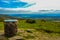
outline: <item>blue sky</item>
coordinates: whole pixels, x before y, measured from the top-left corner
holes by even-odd
[[[31,6],[33,4],[30,4],[26,2],[13,0],[0,0],[0,7],[5,8],[23,8]],[[27,6],[26,7],[26,5],[27,5]]]
[[[0,7],[7,8],[12,8],[23,7],[29,3],[21,2],[14,2],[10,1],[9,3],[6,3],[2,1],[0,1]]]
[[[21,13],[21,11],[26,12],[28,11],[29,13],[32,12],[39,12],[40,10],[60,10],[60,0],[0,0],[0,13],[6,13],[4,12],[9,13],[15,13],[16,12],[17,14],[20,10]],[[51,12],[53,11],[49,11]],[[13,12],[12,12],[12,11],[13,11]]]

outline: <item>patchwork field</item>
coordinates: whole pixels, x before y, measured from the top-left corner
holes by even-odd
[[[4,34],[4,30],[3,32],[4,28],[4,22],[0,22],[0,40],[60,40],[60,22],[56,21],[51,21],[43,20],[39,20],[35,19],[37,20],[18,20],[18,32],[16,36],[9,38],[4,37],[2,34]]]

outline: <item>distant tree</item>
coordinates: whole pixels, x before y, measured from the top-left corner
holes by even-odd
[[[41,22],[46,22],[46,20],[44,19],[42,19]]]
[[[36,22],[36,21],[32,19],[28,19],[27,18],[26,23],[31,23],[31,24]]]

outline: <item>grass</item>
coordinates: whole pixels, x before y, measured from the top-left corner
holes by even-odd
[[[56,36],[60,36],[60,22],[48,21],[46,20],[46,21],[37,20],[37,19],[35,20],[36,22],[32,24],[26,22],[26,20],[18,20],[18,29],[21,29],[25,31],[25,33],[22,31],[22,33],[21,32],[16,35],[19,35],[20,37],[23,36],[25,39],[33,39],[33,38],[36,38],[36,37],[39,38],[39,39],[36,39],[39,40],[40,38],[41,37],[41,39],[44,39],[44,38],[42,38],[43,36],[48,36],[53,38],[53,35],[55,38]],[[4,23],[3,22],[0,22],[0,30],[4,30]],[[34,30],[29,30],[29,29],[34,29]],[[31,35],[31,34],[34,34],[34,36]],[[24,36],[24,35],[27,35],[27,36]],[[42,33],[40,33],[41,31]],[[28,32],[26,33],[26,32]],[[42,37],[41,36],[42,35]],[[28,29],[28,30],[27,29]],[[49,36],[50,35],[50,36]],[[59,38],[60,38],[60,37]]]
[[[39,29],[48,30],[56,32],[60,32],[60,22],[53,22],[51,21],[41,22],[41,20],[34,20],[37,22],[33,24],[26,23],[26,20],[19,20],[18,23],[18,28],[22,28],[27,29],[27,28],[31,29],[29,28],[34,29]]]
[[[51,21],[41,22],[41,20],[34,20],[37,22],[33,24],[26,23],[26,20],[19,20],[18,23],[18,28],[21,29],[21,28],[26,29],[39,29],[48,30],[56,32],[60,32],[60,22],[55,22]],[[4,28],[4,23],[2,22],[0,22],[0,30],[3,30]]]
[[[3,30],[4,28],[4,23],[2,22],[0,22],[0,30]]]

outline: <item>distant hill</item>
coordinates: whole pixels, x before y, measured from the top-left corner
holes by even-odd
[[[19,18],[24,18],[24,19],[28,18],[39,19],[43,19],[41,18],[45,19],[47,18],[50,19],[48,18],[53,19],[60,19],[60,14],[8,14],[9,16]]]
[[[1,20],[6,19],[31,19],[29,18],[34,19],[49,19],[60,20],[60,13],[55,13],[57,14],[0,14],[0,18]]]
[[[16,19],[14,17],[8,16],[9,15],[0,14],[0,21],[2,21],[6,19]]]

